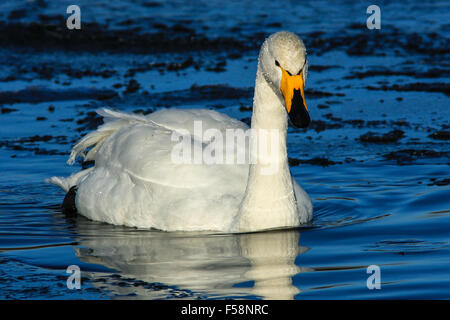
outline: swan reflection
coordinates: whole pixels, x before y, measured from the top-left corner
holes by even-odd
[[[79,247],[75,249],[77,255],[83,262],[103,265],[118,272],[123,282],[105,281],[105,274],[92,273],[94,286],[101,286],[114,295],[124,296],[131,294],[143,299],[167,298],[167,290],[152,290],[152,287],[135,284],[127,286],[123,285],[126,279],[135,279],[145,284],[159,284],[193,293],[197,296],[246,298],[257,297],[268,299],[293,299],[300,291],[292,282],[292,277],[305,269],[295,265],[295,258],[309,249],[299,245],[300,232],[296,230],[288,230],[243,234],[168,233],[164,232],[123,229],[117,230],[117,227],[101,225],[106,230],[98,229],[99,225],[92,227],[91,222],[77,226],[80,237]]]

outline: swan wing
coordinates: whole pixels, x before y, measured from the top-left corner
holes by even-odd
[[[200,151],[206,151],[211,141],[194,130],[193,121],[201,121],[204,131],[213,128],[225,136],[227,128],[246,129],[246,125],[225,115],[209,110],[171,110],[162,111],[145,117],[109,112],[101,113],[107,116],[105,124],[79,142],[77,152],[84,152],[83,147],[88,145],[92,147],[85,157],[95,161],[95,168],[78,182],[76,205],[81,213],[91,219],[121,225],[144,227],[152,227],[164,230],[227,230],[230,225],[245,192],[249,167],[248,163],[240,164],[212,163],[210,164],[174,161],[173,154],[181,144],[180,137],[192,134],[189,144],[192,148],[196,144],[201,146]],[[239,145],[242,151],[246,152],[246,147]],[[225,151],[225,142],[221,150]],[[96,145],[94,139],[99,139]]]
[[[226,153],[226,143],[215,144],[214,148],[217,152],[222,151],[222,158],[215,163],[209,163],[205,165],[202,159],[207,147],[213,142],[207,137],[203,137],[203,133],[212,128],[224,138],[226,134],[226,129],[247,129],[246,125],[241,122],[219,113],[211,110],[183,110],[169,109],[160,111],[145,117],[104,110],[100,114],[107,117],[104,126],[108,126],[107,131],[114,127],[115,131],[100,142],[102,146],[94,146],[95,154],[88,154],[88,158],[94,160],[96,167],[104,167],[114,171],[120,170],[141,181],[179,188],[189,188],[206,187],[210,185],[223,184],[223,180],[237,179],[248,169],[246,165],[239,166],[223,164]],[[236,145],[244,154],[247,149],[245,145]],[[99,132],[104,132],[106,128],[99,128]]]

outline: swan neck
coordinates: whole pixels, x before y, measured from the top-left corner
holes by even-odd
[[[287,118],[284,105],[258,69],[256,80],[252,120],[251,124],[253,136],[250,145],[252,160],[250,166],[247,187],[238,216],[238,230],[243,231],[250,231],[298,225],[297,207],[293,188],[292,179],[289,168],[286,142],[287,128]]]
[[[251,171],[256,171],[261,174],[260,166],[270,166],[279,169],[273,174],[278,177],[284,173],[279,171],[289,171],[286,140],[287,136],[287,118],[285,109],[281,99],[276,94],[258,69],[256,80],[252,118],[251,123],[252,132],[256,138],[251,140],[251,149],[255,157],[250,168]]]
[[[254,95],[252,119],[251,124],[252,129],[276,129],[285,135],[287,131],[287,118],[284,105],[280,96],[276,94],[274,90],[264,77],[261,71],[258,69],[256,78]]]

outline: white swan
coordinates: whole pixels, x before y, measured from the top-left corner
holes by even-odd
[[[147,116],[122,113],[104,109],[97,112],[105,118],[105,124],[79,141],[74,147],[68,163],[72,162],[88,148],[93,147],[85,156],[85,160],[95,160],[95,166],[77,173],[67,178],[52,177],[49,181],[59,186],[67,192],[76,190],[75,203],[77,211],[88,218],[113,224],[170,231],[195,231],[202,230],[228,232],[244,232],[297,226],[312,219],[312,204],[308,195],[292,178],[289,170],[286,141],[288,114],[293,124],[299,127],[306,127],[310,120],[304,97],[304,85],[307,75],[306,49],[301,39],[291,32],[279,32],[272,35],[264,42],[260,51],[256,78],[251,126],[256,138],[251,140],[250,146],[241,144],[238,151],[248,154],[252,149],[253,163],[236,164],[206,163],[179,163],[173,159],[174,148],[180,147],[180,140],[173,140],[174,133],[193,136],[192,144],[206,150],[211,147],[212,140],[195,134],[194,121],[201,121],[203,133],[215,128],[226,137],[226,129],[244,130],[249,128],[245,124],[215,111],[198,109],[184,110],[164,109]],[[226,152],[226,143],[221,148],[216,144],[214,153]],[[266,141],[266,145],[261,145],[261,141]]]

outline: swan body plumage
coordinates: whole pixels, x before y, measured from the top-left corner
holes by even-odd
[[[277,155],[269,159],[249,144],[235,145],[247,160],[250,153],[255,152],[255,161],[251,163],[222,162],[212,163],[181,162],[174,161],[174,150],[180,146],[180,140],[174,139],[174,133],[179,137],[190,136],[192,149],[199,147],[202,153],[211,146],[212,140],[203,134],[209,129],[214,129],[225,137],[229,129],[246,131],[250,128],[244,123],[219,112],[203,109],[163,109],[145,116],[102,109],[97,111],[104,119],[104,124],[80,140],[73,148],[68,162],[73,163],[80,154],[87,160],[94,160],[95,166],[76,173],[67,178],[53,177],[48,180],[68,192],[72,187],[76,187],[75,205],[78,212],[90,219],[114,224],[143,228],[154,228],[167,231],[202,231],[241,232],[297,226],[312,220],[312,204],[308,195],[291,176],[288,163],[286,141],[288,113],[292,121],[303,126],[309,119],[304,101],[303,89],[304,83],[291,94],[290,101],[286,100],[286,90],[290,90],[288,81],[306,81],[306,52],[300,39],[290,32],[279,32],[266,40],[260,51],[251,128],[256,130],[256,137],[263,129],[275,143],[270,149]],[[226,154],[226,144],[214,146],[214,154]],[[272,174],[261,173],[269,165],[276,169]],[[200,123],[202,131],[199,136],[195,122]]]

